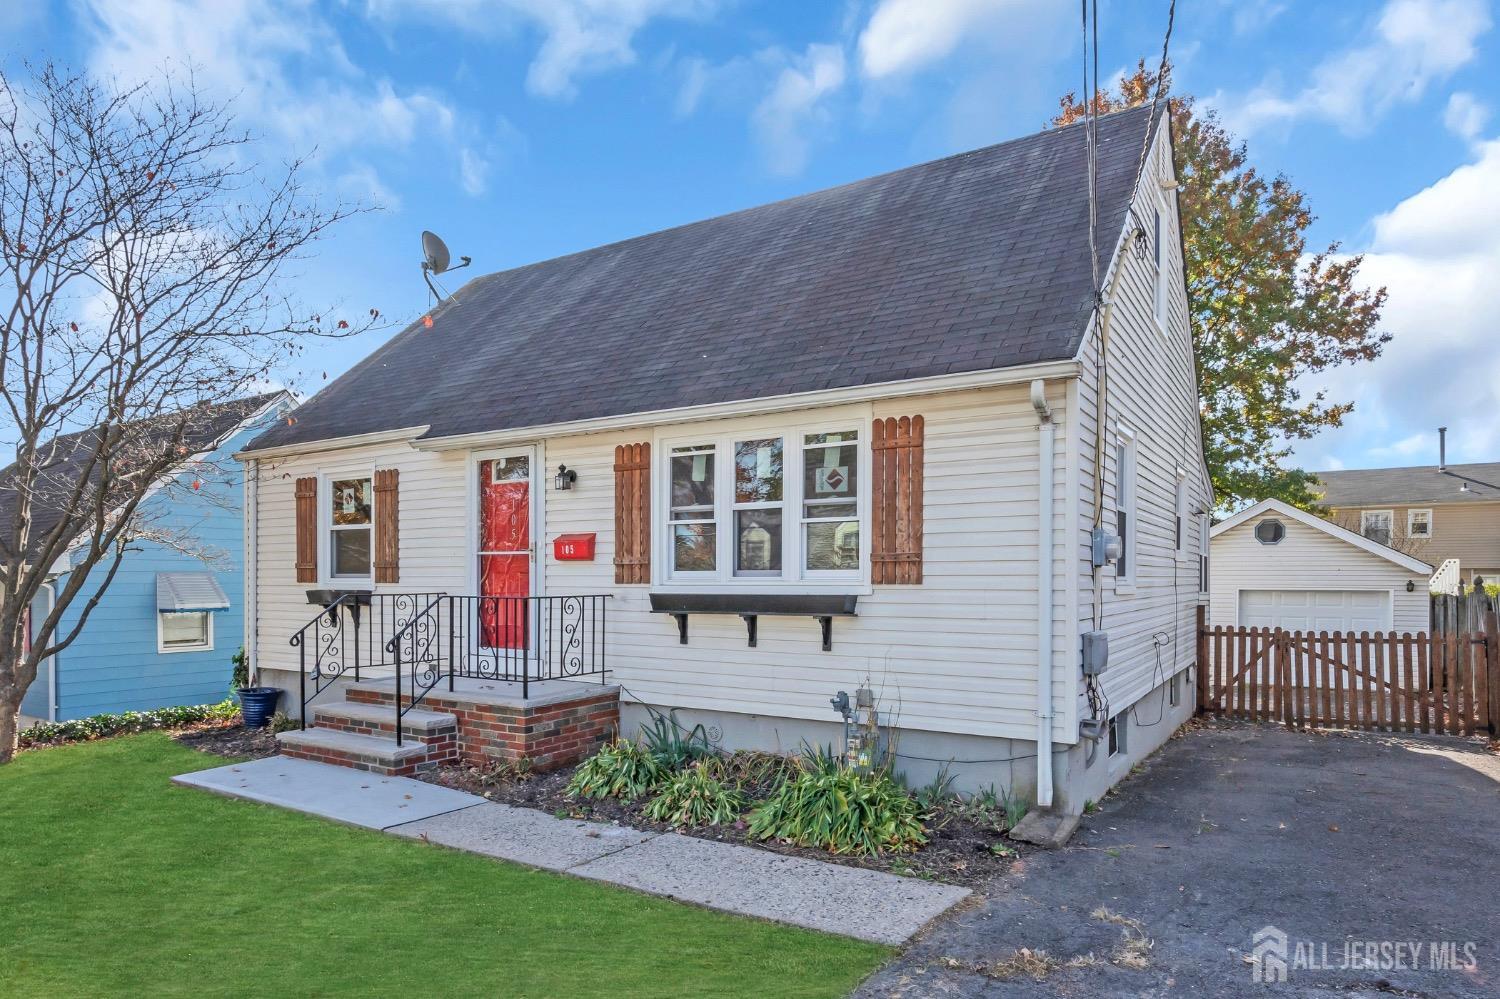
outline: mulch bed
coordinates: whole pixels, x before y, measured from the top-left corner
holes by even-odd
[[[876,870],[978,889],[1010,869],[1021,852],[1031,848],[1012,842],[994,828],[978,824],[951,804],[940,808],[925,820],[930,843],[914,853],[867,857],[837,855],[821,849],[752,838],[743,819],[733,826],[679,828],[649,819],[642,813],[650,797],[627,803],[614,799],[572,799],[564,792],[575,768],[570,767],[542,774],[519,774],[505,767],[490,771],[467,765],[456,765],[417,775],[418,779],[479,795],[496,802],[541,810],[557,816],[612,823],[655,832],[673,831],[703,839],[730,842],[798,857]],[[745,791],[757,801],[770,795],[772,788],[746,787]],[[999,843],[1010,851],[1009,855],[998,855],[990,849]]]
[[[247,729],[237,719],[227,723],[206,723],[179,730],[173,733],[174,740],[188,747],[215,755],[256,759],[277,755],[278,746],[271,728]]]

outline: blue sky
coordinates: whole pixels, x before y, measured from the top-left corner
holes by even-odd
[[[715,0],[8,0],[0,5],[0,56],[8,65],[43,56],[129,81],[191,62],[207,89],[233,99],[267,162],[311,154],[306,181],[326,198],[363,199],[384,209],[347,224],[297,276],[299,295],[311,304],[378,309],[402,320],[422,314],[428,296],[417,267],[419,230],[431,227],[475,263],[472,274],[509,267],[869,175],[1038,130],[1082,74],[1077,5],[1066,0],[870,0],[828,3]],[[1318,213],[1312,241],[1367,253],[1366,277],[1391,288],[1386,327],[1397,337],[1382,360],[1309,383],[1358,404],[1347,426],[1298,447],[1307,468],[1423,463],[1434,459],[1436,426],[1447,423],[1453,460],[1500,460],[1500,353],[1489,298],[1500,279],[1500,130],[1491,106],[1500,83],[1500,54],[1489,0],[1359,1],[1181,0],[1172,44],[1178,89],[1219,110],[1263,169],[1288,173]],[[1108,76],[1160,53],[1166,0],[1105,0],[1101,6],[1101,65]],[[389,332],[322,346],[289,381],[309,392],[366,354]]]

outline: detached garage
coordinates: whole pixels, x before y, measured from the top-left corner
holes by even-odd
[[[1305,631],[1427,631],[1431,565],[1276,500],[1263,500],[1215,526],[1211,533],[1210,623],[1217,625],[1276,628]]]

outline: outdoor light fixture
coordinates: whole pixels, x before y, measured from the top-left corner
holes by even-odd
[[[577,475],[576,471],[568,469],[565,465],[560,464],[554,480],[555,488],[560,491],[566,491],[571,489],[576,481]]]
[[[1406,587],[1406,592],[1414,592],[1415,588],[1415,585],[1414,581],[1408,580]]]

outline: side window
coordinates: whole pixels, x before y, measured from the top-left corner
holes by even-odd
[[[1116,532],[1121,542],[1121,555],[1116,564],[1117,583],[1132,584],[1135,579],[1136,546],[1135,541],[1136,519],[1136,448],[1133,436],[1119,436],[1116,442],[1116,479],[1115,490]]]
[[[1175,535],[1174,548],[1180,554],[1186,550],[1187,486],[1186,474],[1179,469],[1176,479],[1176,487],[1174,505],[1174,527]]]
[[[1366,510],[1361,512],[1361,534],[1366,538],[1383,545],[1390,545],[1392,534],[1393,513],[1389,510]]]
[[[1154,222],[1153,250],[1155,269],[1154,310],[1157,323],[1165,331],[1167,323],[1167,270],[1164,265],[1165,257],[1163,246],[1163,237],[1164,229],[1162,209],[1158,205],[1153,210]]]
[[[371,577],[373,508],[374,495],[372,478],[332,479],[329,484],[329,564],[332,577],[365,579]]]
[[[1209,561],[1211,524],[1210,515],[1205,513],[1198,516],[1199,537],[1198,546],[1199,569],[1198,582],[1198,591],[1201,596],[1206,596],[1209,591]]]

